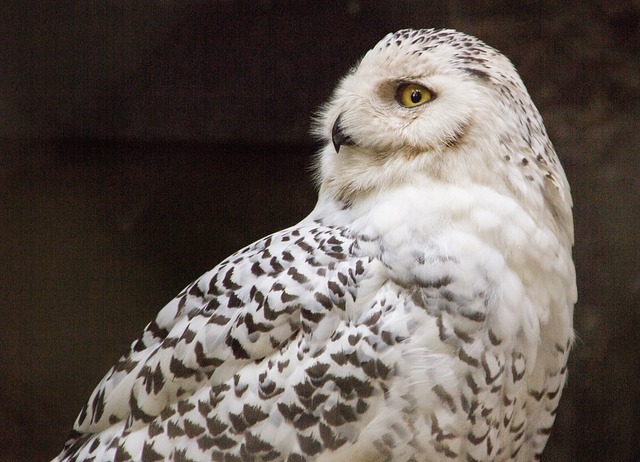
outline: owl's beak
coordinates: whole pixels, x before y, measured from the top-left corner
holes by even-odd
[[[332,131],[332,141],[335,149],[338,154],[342,145],[351,146],[355,144],[349,135],[344,132],[341,123],[342,118],[343,114],[340,114],[336,120],[333,126]]]

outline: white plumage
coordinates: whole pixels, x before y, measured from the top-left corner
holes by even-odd
[[[104,460],[185,461],[334,461],[533,460],[540,457],[551,430],[566,375],[576,291],[572,258],[573,230],[569,187],[539,114],[511,63],[503,55],[472,37],[450,30],[403,30],[382,39],[342,81],[317,120],[316,133],[326,142],[318,157],[319,200],[315,210],[299,224],[265,238],[235,253],[188,287],[169,303],[96,388],[77,420],[69,440],[56,461]]]

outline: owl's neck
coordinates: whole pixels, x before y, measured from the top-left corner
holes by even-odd
[[[528,208],[511,195],[502,193],[490,187],[471,183],[463,185],[437,182],[430,182],[422,185],[404,185],[388,190],[362,196],[350,204],[340,202],[321,191],[317,206],[307,219],[319,221],[325,225],[346,227],[357,237],[362,237],[365,242],[376,241],[387,253],[387,258],[400,261],[413,251],[417,251],[437,244],[446,253],[459,255],[463,259],[475,258],[475,250],[479,245],[495,250],[510,268],[518,274],[525,284],[534,272],[540,280],[555,279],[565,281],[568,287],[574,284],[571,257],[571,243],[569,236],[559,233],[554,216],[544,206],[538,214],[536,209]]]
[[[414,242],[431,239],[435,236],[452,229],[463,229],[476,236],[491,240],[499,235],[500,246],[517,247],[527,244],[527,236],[536,226],[536,217],[512,197],[487,186],[475,184],[453,184],[435,181],[418,185],[408,184],[381,191],[362,194],[349,203],[338,200],[326,191],[320,191],[319,200],[309,219],[319,220],[328,225],[347,226],[356,234],[373,235],[402,244],[404,239]],[[504,235],[510,227],[521,229],[523,235]]]

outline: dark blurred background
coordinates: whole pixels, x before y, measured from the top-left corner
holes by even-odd
[[[0,462],[47,460],[59,452],[75,418],[94,386],[157,311],[190,281],[245,244],[297,221],[310,212],[316,198],[308,166],[316,146],[308,133],[310,116],[330,93],[339,78],[386,33],[405,27],[452,27],[477,36],[505,53],[516,65],[541,112],[572,184],[576,227],[575,255],[580,297],[574,316],[578,338],[570,363],[570,376],[544,460],[549,461],[637,461],[640,456],[639,354],[640,261],[640,3],[636,1],[392,1],[174,1],[170,0],[68,1],[4,0],[0,6],[0,289],[2,293],[0,331]]]

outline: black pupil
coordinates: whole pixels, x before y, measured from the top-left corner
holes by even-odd
[[[412,103],[416,103],[420,102],[422,98],[422,94],[420,90],[414,89],[411,94],[411,99]]]

